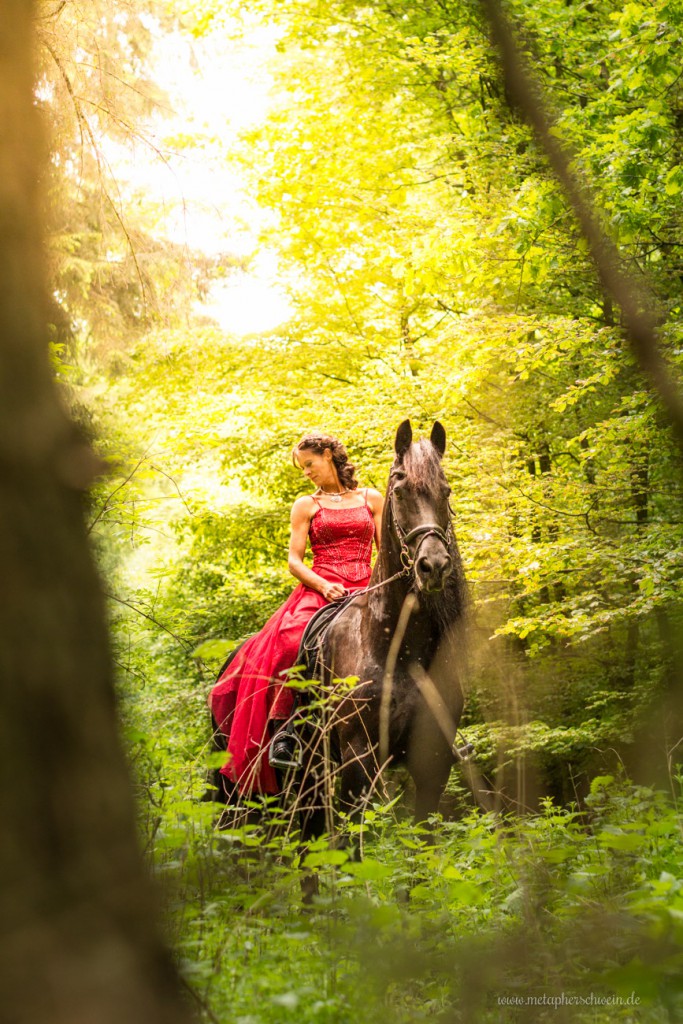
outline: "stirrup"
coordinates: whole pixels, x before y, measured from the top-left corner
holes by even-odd
[[[475,753],[474,743],[467,743],[461,747],[457,747],[454,745],[452,749],[456,759],[462,762],[466,762],[470,760]]]
[[[285,726],[274,735],[270,744],[268,758],[271,767],[283,769],[297,769],[301,767],[303,762],[303,745],[299,737],[294,731],[293,726]],[[294,746],[294,751],[290,754],[283,754],[277,755],[275,752],[275,747],[278,741],[285,738],[292,741]]]

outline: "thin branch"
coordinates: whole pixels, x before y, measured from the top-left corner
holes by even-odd
[[[68,0],[61,0],[57,7],[53,10],[41,15],[36,15],[36,20],[38,21],[51,20],[57,18],[67,4]]]
[[[81,110],[70,79],[61,61],[53,47],[45,40],[43,40],[45,47],[50,54],[55,64],[64,83],[73,105],[79,129],[81,148],[81,176],[83,172],[83,159],[82,152],[85,147],[84,129],[88,132],[88,127]]]
[[[474,405],[469,399],[463,397],[462,402],[470,408],[471,408],[474,413],[485,421],[497,427],[502,430],[511,431],[510,427],[505,425],[494,419],[476,407]]]
[[[346,378],[324,372],[320,370],[316,372],[321,376],[327,379],[331,379],[354,387],[354,382]]]
[[[101,66],[79,61],[77,66],[90,70],[96,71],[101,75],[105,75],[115,80],[126,89],[136,94],[144,100],[149,101],[150,97],[143,90],[139,89],[123,78],[117,75],[109,69]],[[173,113],[172,107],[160,103],[154,100],[154,105],[169,113]]]
[[[58,55],[48,42],[44,39],[44,44],[54,61],[64,82],[73,104],[79,127],[82,148],[84,144],[84,131],[90,140],[100,176],[100,181],[104,180],[102,169],[103,158],[98,147],[94,133],[87,119],[83,113],[69,77]],[[103,187],[102,192],[113,212],[126,239],[136,270],[142,293],[143,304],[147,306],[147,291],[144,279],[132,239],[123,219],[115,203],[107,189]],[[112,171],[107,162],[105,161],[107,168]],[[112,175],[115,184],[115,179]]]
[[[151,463],[151,468],[153,469],[171,482],[175,489],[180,500],[191,517],[195,518],[195,514],[188,504],[177,483],[173,476],[154,463]]]
[[[87,533],[90,534],[100,519],[114,506],[110,504],[111,499],[121,490],[127,485],[147,458],[147,455],[143,455],[138,461],[134,467],[125,479],[111,491],[105,499],[99,511],[95,517],[87,527]]]
[[[190,983],[181,973],[180,978],[181,982],[187,991],[194,999],[203,1012],[213,1024],[222,1024],[208,1003],[203,997]]]
[[[134,611],[169,635],[186,650],[190,650],[193,646],[190,642],[180,637],[170,629],[147,612],[132,603],[118,597],[105,590],[105,596],[109,599]]]
[[[513,481],[509,487],[502,485],[504,490],[516,491],[526,500],[536,506],[551,512],[556,515],[571,518],[585,518],[586,515],[594,510],[595,506],[593,501],[587,511],[571,512],[553,507],[545,503],[540,501],[524,491],[522,487]]]

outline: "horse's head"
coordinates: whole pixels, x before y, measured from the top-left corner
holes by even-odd
[[[388,498],[389,514],[401,552],[401,559],[404,565],[412,565],[417,587],[428,593],[441,591],[453,565],[451,553],[453,538],[448,498],[450,491],[442,469],[441,460],[445,450],[446,437],[444,428],[437,421],[433,427],[430,439],[413,442],[410,422],[406,419],[398,428],[395,441],[396,457],[390,474]]]

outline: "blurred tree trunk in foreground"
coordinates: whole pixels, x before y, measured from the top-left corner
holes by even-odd
[[[125,763],[116,734],[112,677],[101,590],[86,542],[81,497],[95,470],[95,457],[80,440],[59,403],[48,361],[36,174],[43,152],[33,100],[32,59],[32,4],[27,0],[0,0],[0,253],[0,608],[0,822],[0,1003],[5,1021],[132,1024],[188,1020],[172,963],[159,935],[151,890],[136,844],[134,808]]]

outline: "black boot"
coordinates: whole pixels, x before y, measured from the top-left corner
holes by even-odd
[[[270,746],[268,758],[271,766],[276,768],[285,769],[297,768],[301,766],[302,756],[301,744],[293,729],[291,724],[276,731]]]

